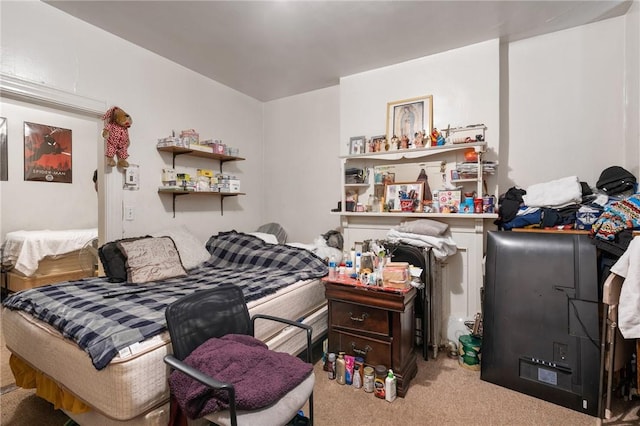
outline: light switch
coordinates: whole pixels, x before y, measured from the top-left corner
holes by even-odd
[[[133,221],[134,219],[134,207],[130,206],[125,206],[124,209],[124,216],[125,220],[129,221]]]

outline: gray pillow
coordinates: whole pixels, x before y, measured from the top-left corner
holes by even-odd
[[[433,236],[440,236],[444,234],[448,228],[448,224],[433,220],[429,219],[417,219],[419,220],[407,221],[400,224],[396,229],[397,231],[402,232],[426,235]]]

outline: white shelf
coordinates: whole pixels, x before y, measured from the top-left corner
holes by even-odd
[[[494,213],[470,214],[472,213],[426,213],[404,212],[381,212],[377,213],[371,212],[331,212],[332,215],[356,217],[400,217],[423,218],[435,218],[458,219],[497,219],[498,215]]]
[[[447,152],[456,151],[464,149],[473,148],[478,152],[483,151],[486,146],[486,141],[481,142],[474,142],[454,144],[449,144],[440,146],[389,151],[341,156],[340,158],[347,160],[358,159],[390,160],[413,159],[442,154]]]
[[[373,162],[373,164],[384,164],[383,161],[394,162],[403,162],[400,160],[415,160],[416,163],[424,161],[425,157],[440,156],[450,153],[458,153],[473,147],[478,154],[478,160],[474,163],[480,173],[477,178],[463,178],[450,181],[454,184],[470,184],[475,183],[474,191],[479,194],[484,194],[483,182],[485,177],[482,166],[482,153],[486,151],[487,141],[475,141],[465,143],[449,144],[440,146],[380,152],[341,156],[343,174],[349,163]],[[348,191],[359,193],[371,187],[375,188],[379,184],[346,184],[343,175],[342,187],[342,207],[346,206],[346,196]],[[482,217],[482,214],[452,213],[415,213],[409,212],[409,217],[447,217],[451,215],[472,218]],[[377,217],[389,215],[397,215],[397,212],[368,213],[358,212],[348,212],[344,209],[341,214],[347,216],[357,216],[368,215],[372,217]],[[463,130],[478,130],[480,127],[470,127]],[[486,218],[496,218],[496,214],[491,214]]]

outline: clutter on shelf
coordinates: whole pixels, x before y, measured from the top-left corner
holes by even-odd
[[[581,180],[576,176],[569,176],[532,185],[525,189],[516,187],[511,188],[499,197],[498,206],[498,218],[495,223],[503,230],[511,230],[521,228],[563,229],[575,229],[589,232],[595,245],[600,249],[618,256],[627,248],[633,236],[633,231],[640,230],[640,196],[637,192],[637,180],[635,176],[620,166],[612,166],[603,170],[595,186]]]
[[[193,129],[181,130],[179,137],[174,130],[171,136],[158,139],[157,147],[179,147],[192,150],[214,154],[236,157],[239,155],[239,149],[224,144],[222,140],[214,139],[200,140],[199,133]]]

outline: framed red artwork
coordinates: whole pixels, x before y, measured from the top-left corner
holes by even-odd
[[[34,123],[24,122],[24,180],[29,181],[72,183],[72,133],[71,129],[65,129],[53,126]]]

